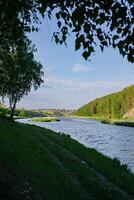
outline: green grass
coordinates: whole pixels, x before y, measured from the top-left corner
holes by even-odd
[[[125,166],[121,166],[117,159],[113,160],[104,156],[96,151],[97,150],[87,148],[83,145],[72,139],[64,134],[54,132],[50,130],[32,125],[26,125],[15,122],[14,123],[7,120],[0,120],[0,182],[2,186],[0,189],[0,199],[4,199],[22,200],[27,199],[34,200],[72,200],[86,200],[90,199],[105,200],[113,200],[134,199],[134,177]]]
[[[56,122],[60,121],[60,119],[55,117],[45,117],[41,118],[33,118],[32,121],[35,122]]]

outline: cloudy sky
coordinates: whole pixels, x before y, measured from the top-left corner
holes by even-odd
[[[75,109],[92,100],[99,97],[122,89],[125,87],[133,84],[134,76],[134,69],[133,65],[119,55],[118,50],[114,50],[110,48],[108,48],[102,53],[99,48],[96,48],[95,55],[92,56],[90,62],[83,59],[80,51],[75,53],[74,46],[74,37],[69,37],[67,47],[63,46],[56,45],[52,40],[52,33],[56,30],[53,22],[46,20],[40,27],[41,30],[37,33],[30,33],[30,37],[36,46],[38,50],[36,54],[36,59],[42,63],[44,72],[45,74],[44,79],[44,83],[37,91],[33,91],[27,96],[22,99],[18,105],[19,108],[25,108],[29,109],[38,108],[58,108]]]

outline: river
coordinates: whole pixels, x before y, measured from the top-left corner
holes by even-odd
[[[23,123],[33,124],[50,129],[51,129],[57,132],[62,132],[71,135],[71,137],[77,140],[82,143],[86,146],[92,148],[94,148],[100,152],[112,158],[117,157],[123,164],[127,164],[130,170],[134,173],[134,128],[130,127],[117,126],[105,124],[103,124],[99,122],[94,120],[78,119],[61,118],[61,121],[57,122],[32,122],[31,120],[27,119],[22,119],[16,120]]]

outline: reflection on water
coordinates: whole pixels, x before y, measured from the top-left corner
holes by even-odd
[[[27,119],[23,119],[19,120],[21,122],[33,124],[35,124],[39,126],[51,129],[58,132],[63,132],[71,135],[71,137],[86,145],[88,147],[94,148],[99,151],[108,156],[113,157],[111,158],[117,157],[122,163],[126,163],[133,172],[134,172],[134,128],[130,127],[115,126],[106,124],[102,124],[99,122],[94,120],[74,119],[66,119],[62,118],[60,122],[44,122],[46,123],[38,122],[32,122]]]

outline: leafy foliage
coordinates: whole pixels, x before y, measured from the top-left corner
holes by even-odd
[[[97,99],[93,101],[78,109],[75,114],[79,116],[84,116],[99,117],[107,119],[112,118],[119,118],[123,117],[124,114],[131,110],[134,106],[134,86],[132,86],[125,88],[123,91],[108,95]]]
[[[16,104],[23,96],[28,94],[31,90],[32,86],[33,86],[35,90],[38,88],[43,81],[42,77],[43,77],[42,65],[35,60],[34,57],[35,48],[32,46],[30,41],[25,37],[23,37],[19,42],[17,46],[15,45],[10,47],[10,51],[6,54],[5,55],[5,50],[1,49],[0,50],[0,95],[3,97],[8,97],[9,99],[10,107],[14,112]]]
[[[40,23],[39,14],[43,17],[47,16],[51,19],[55,15],[57,20],[57,24],[58,30],[54,32],[53,37],[55,38],[55,42],[61,44],[65,43],[66,45],[67,38],[71,32],[75,33],[76,38],[75,41],[75,49],[77,50],[81,48],[83,49],[83,57],[87,60],[90,56],[95,50],[95,46],[98,44],[103,52],[105,47],[111,46],[114,48],[118,48],[120,53],[123,57],[126,56],[129,62],[134,62],[134,42],[133,38],[134,32],[134,0],[101,0],[103,1],[95,0],[82,0],[67,0],[63,1],[59,0],[50,1],[36,0],[27,0],[23,1],[15,0],[9,0],[1,2],[0,11],[1,15],[0,18],[1,22],[0,31],[2,38],[10,37],[10,38],[18,38],[14,36],[19,34],[19,32],[23,32],[38,31],[38,23]]]

